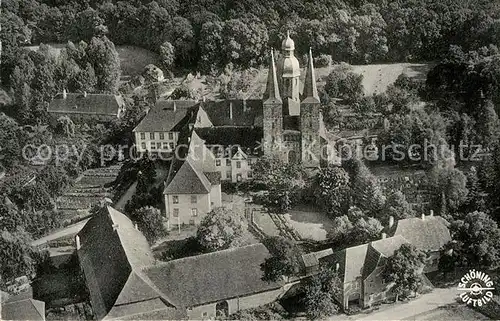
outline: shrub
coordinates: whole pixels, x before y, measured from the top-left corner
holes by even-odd
[[[332,63],[332,55],[322,54],[315,58],[314,59],[314,65],[316,68],[325,67],[329,67]]]

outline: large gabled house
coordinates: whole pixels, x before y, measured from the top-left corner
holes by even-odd
[[[451,240],[447,221],[441,217],[431,215],[427,216],[423,215],[422,218],[407,218],[395,222],[391,219],[388,226],[384,231],[380,240],[344,249],[330,254],[328,250],[309,254],[303,257],[306,273],[315,274],[321,265],[333,266],[338,272],[342,282],[341,290],[336,298],[345,311],[353,306],[366,308],[394,297],[395,295],[392,290],[392,284],[384,282],[382,274],[387,258],[391,257],[403,244],[411,244],[428,254],[426,262],[422,269],[423,273],[436,271],[442,246]]]
[[[218,315],[228,315],[245,309],[257,307],[274,301],[282,297],[296,282],[266,282],[262,280],[261,264],[271,255],[263,244],[256,244],[164,262],[156,262],[144,236],[125,215],[108,206],[91,218],[75,238],[78,256],[85,278],[96,319],[145,320],[213,319]]]
[[[69,116],[74,122],[97,121],[110,121],[121,117],[125,111],[125,103],[122,97],[118,95],[108,94],[72,93],[67,93],[65,89],[61,94],[56,95],[54,99],[49,103],[47,111],[51,115],[56,119],[62,116]]]

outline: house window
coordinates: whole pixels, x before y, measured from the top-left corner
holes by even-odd
[[[191,211],[191,215],[194,217],[198,216],[198,212],[197,208],[192,208]]]
[[[140,137],[142,141],[143,140],[145,139],[145,133],[141,132],[143,133],[140,133]]]
[[[191,198],[191,203],[197,203],[197,196],[196,195],[192,195]]]
[[[231,160],[230,159],[226,159],[226,166],[231,166]]]
[[[220,159],[216,159],[216,166],[221,166],[221,160]]]
[[[252,171],[248,171],[247,176],[248,178],[252,178]]]
[[[169,149],[169,144],[165,142],[163,144],[163,149]]]
[[[173,140],[173,133],[169,132],[168,135],[169,140]]]
[[[158,142],[157,145],[157,149],[161,149],[161,145],[162,146],[160,142]]]
[[[189,222],[190,225],[195,225],[195,221],[192,219],[190,219]]]
[[[156,146],[154,142],[151,143],[151,148],[152,150],[156,149]]]
[[[236,166],[239,170],[241,167],[241,161],[237,161],[236,164]]]
[[[141,148],[144,149],[146,149],[146,143],[142,142],[141,144]]]
[[[173,150],[174,150],[175,146],[174,143],[170,142],[172,143],[169,143],[170,149]]]
[[[226,177],[227,179],[231,179],[231,175],[232,177],[231,172],[226,172]]]
[[[152,131],[152,133],[150,133],[150,139],[155,139],[155,135]]]
[[[202,317],[206,318],[208,316],[208,312],[203,312],[202,315]]]
[[[158,134],[160,135],[160,140],[164,140],[164,133],[163,133]]]
[[[179,197],[175,195],[172,197],[172,200],[173,204],[178,204],[179,202]]]
[[[179,209],[178,208],[174,208],[173,211],[173,217],[179,217]]]

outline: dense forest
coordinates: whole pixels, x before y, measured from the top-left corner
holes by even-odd
[[[498,33],[500,26],[500,7],[497,3],[485,0],[449,0],[443,1],[421,0],[401,1],[379,0],[361,0],[346,2],[339,0],[301,1],[297,0],[285,1],[230,1],[204,0],[112,1],[93,0],[71,1],[49,0],[4,0],[1,19],[3,48],[2,65],[2,79],[4,83],[8,81],[16,59],[18,48],[30,44],[90,41],[92,37],[105,34],[115,45],[133,45],[149,49],[162,55],[167,65],[173,60],[178,67],[209,71],[219,71],[227,64],[242,68],[261,65],[269,47],[279,47],[283,36],[288,29],[295,40],[298,56],[302,56],[311,47],[316,55],[331,55],[334,61],[344,61],[352,63],[392,62],[434,60],[442,57],[452,45],[461,46],[465,52],[487,46],[497,46],[500,41]]]

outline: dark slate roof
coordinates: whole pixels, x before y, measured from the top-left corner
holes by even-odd
[[[174,304],[186,307],[191,307],[236,297],[242,297],[269,290],[280,288],[281,284],[274,282],[266,282],[262,280],[263,273],[260,266],[270,254],[261,243],[242,247],[234,248],[202,255],[190,257],[172,261],[145,269],[146,274],[158,288],[172,300]]]
[[[173,131],[176,126],[187,117],[187,111],[197,104],[197,101],[185,100],[159,100],[143,119],[136,127],[133,131],[136,132],[164,132]]]
[[[230,100],[212,101],[202,102],[201,105],[208,115],[211,121],[214,126],[253,126],[262,127],[263,101],[255,99],[250,100]],[[232,119],[230,111],[232,105]]]
[[[57,95],[49,104],[48,111],[51,112],[73,114],[81,114],[110,115],[117,116],[120,108],[124,106],[123,97],[109,94],[89,94],[85,95],[80,93],[67,93],[64,99],[62,94]]]
[[[302,255],[303,262],[305,267],[310,267],[319,265],[320,259],[333,255],[333,250],[330,248],[321,251],[313,252],[305,254]]]
[[[44,302],[32,299],[23,299],[25,300],[14,301],[1,304],[0,313],[0,320],[45,320],[45,304]]]
[[[261,148],[260,147],[263,137],[263,131],[262,127],[213,127],[211,128],[196,128],[195,131],[202,139],[204,139],[207,145],[236,146],[241,146],[244,151],[249,148],[255,152],[260,153]]]
[[[394,235],[400,235],[403,237],[419,249],[427,251],[436,251],[440,250],[442,246],[451,241],[450,233],[448,227],[448,222],[443,218],[439,216],[425,216],[424,221],[420,218],[409,218],[397,221],[395,227]]]
[[[211,183],[202,171],[201,173],[192,162],[192,160],[188,157],[183,163],[177,172],[172,174],[174,175],[168,184],[164,191],[164,194],[206,194],[210,192],[211,188]]]
[[[209,181],[210,181],[211,185],[216,185],[220,184],[221,180],[221,173],[219,172],[204,172],[205,175]]]
[[[95,313],[100,318],[105,316],[118,301],[122,304],[154,297],[154,290],[148,289],[144,280],[135,275],[135,270],[154,263],[154,259],[144,235],[135,228],[132,222],[123,214],[108,206],[92,217],[78,234],[81,246],[78,255],[82,269],[84,273]]]

